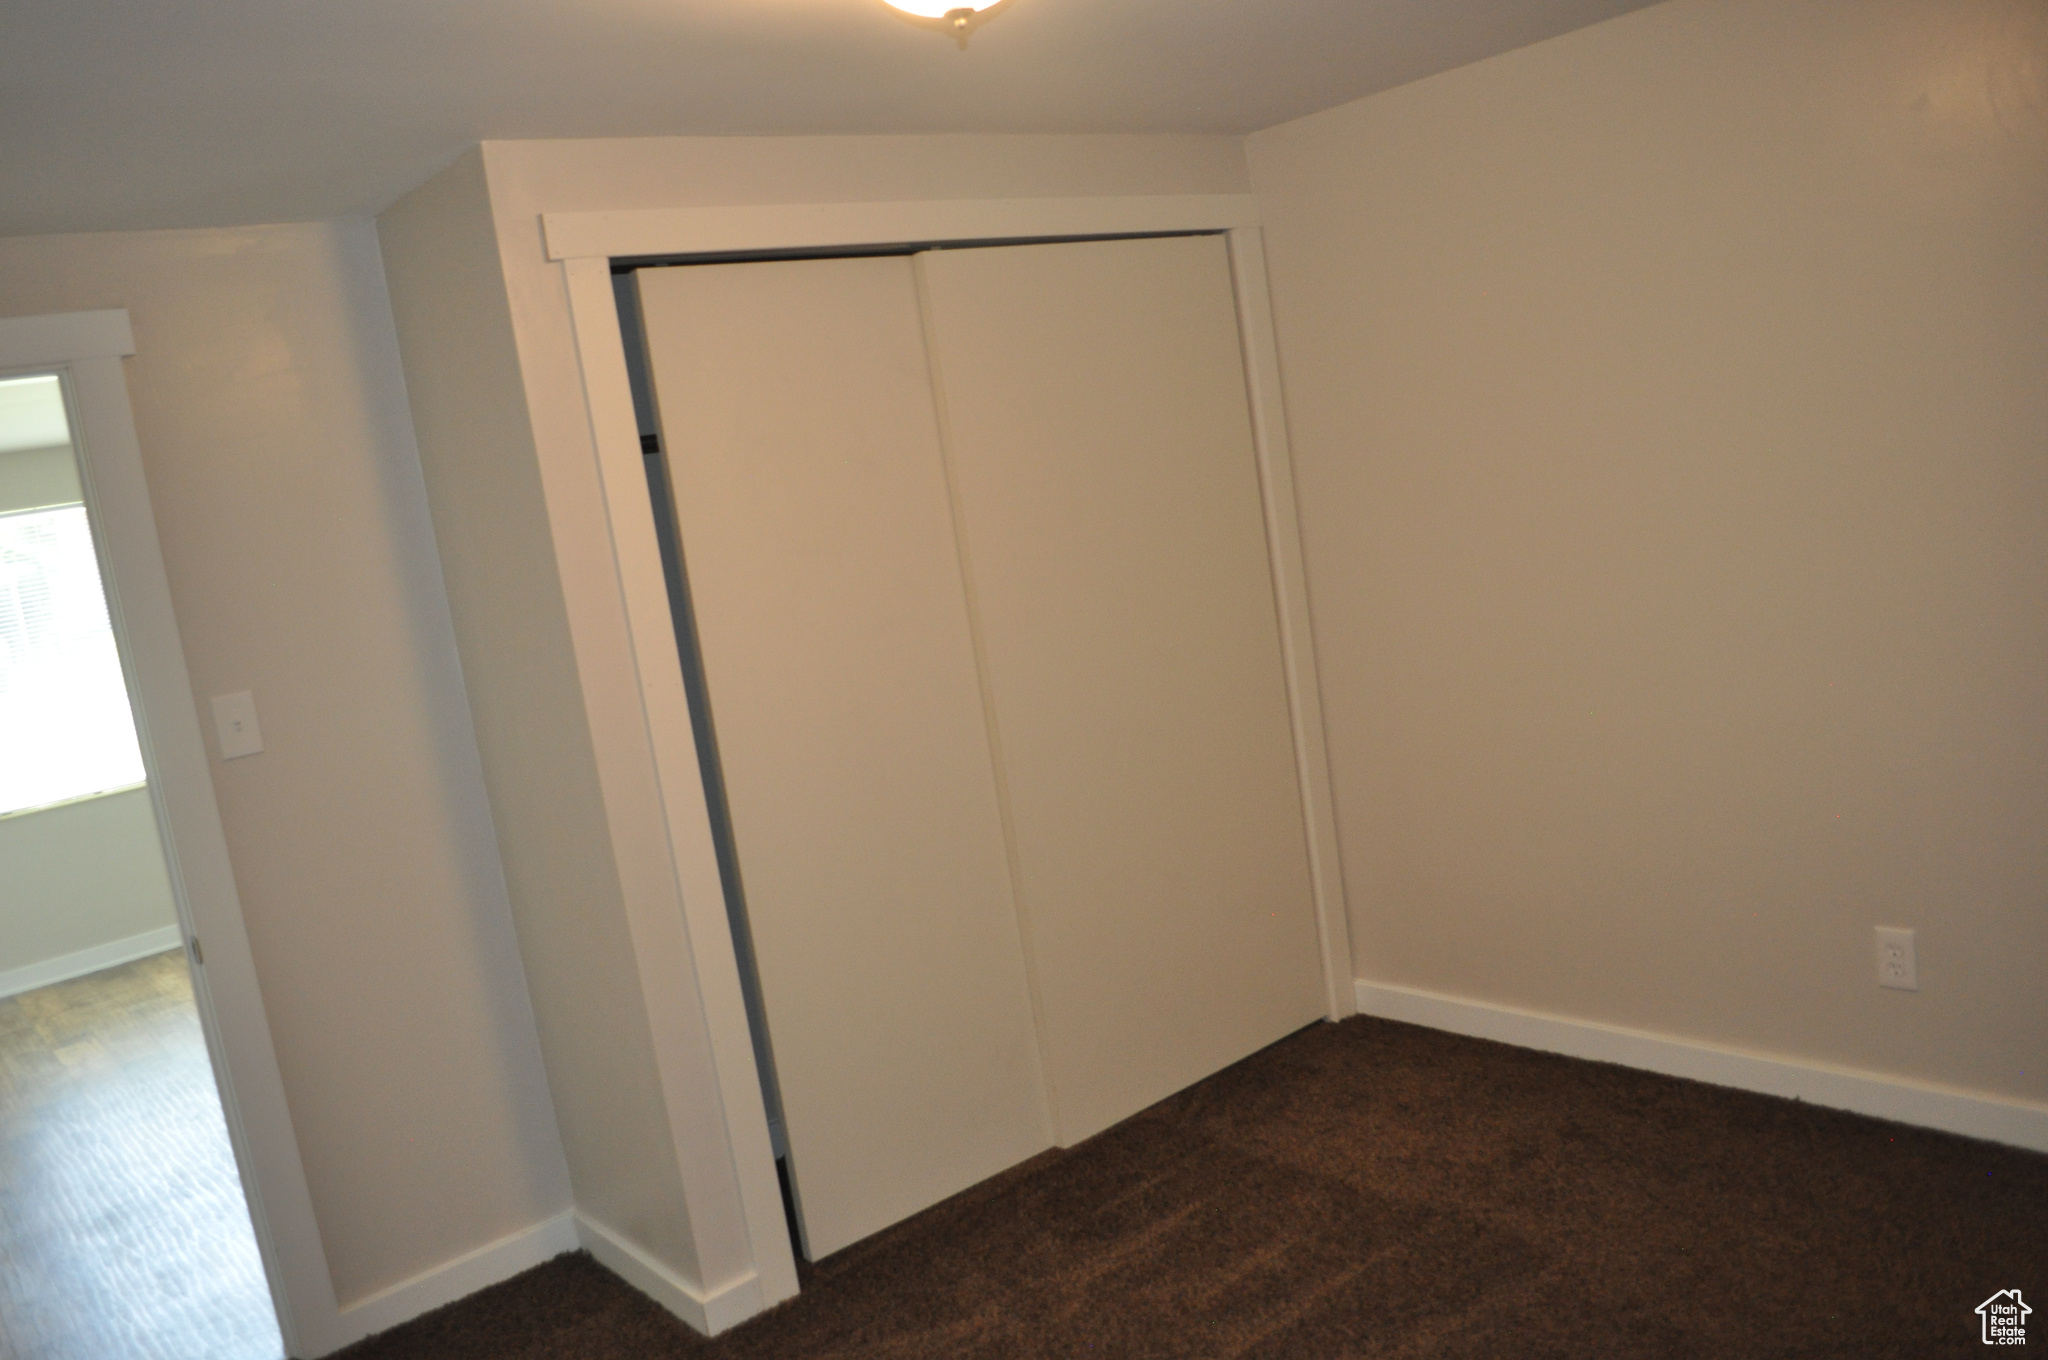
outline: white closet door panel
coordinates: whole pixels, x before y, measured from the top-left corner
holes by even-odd
[[[820,1257],[1038,1152],[1051,1142],[1023,960],[910,260],[891,257],[644,269],[639,276],[647,349],[754,940],[808,1254]]]
[[[1204,237],[940,251],[919,256],[947,441],[1015,838],[1019,896],[1040,1001],[1041,1037],[1058,1141],[1071,1144],[1319,1017],[1323,1004],[1307,853],[1231,285],[1222,238]]]

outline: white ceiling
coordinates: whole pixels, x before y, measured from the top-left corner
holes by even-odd
[[[1120,131],[1247,132],[1646,6],[1651,0],[1012,0],[960,52],[949,38],[897,18],[878,0],[5,0],[0,6],[0,235],[317,219],[377,212],[477,139],[699,134]]]

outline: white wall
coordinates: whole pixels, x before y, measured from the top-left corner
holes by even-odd
[[[176,927],[176,912],[147,789],[137,788],[0,817],[0,996],[113,963],[97,961],[97,952],[123,941]],[[51,967],[90,950],[95,955],[46,977]],[[174,946],[173,940],[153,943],[155,951]]]
[[[1672,0],[1665,4],[1255,135],[1248,154],[1266,222],[1359,974],[1368,979],[2040,1102],[2048,1092],[2048,745],[2048,9],[2033,0]],[[1918,928],[1921,991],[1875,986],[1871,927]]]
[[[435,557],[373,226],[359,222],[238,229],[0,239],[0,316],[126,306],[138,344],[126,376],[195,695],[253,690],[268,747],[261,755],[214,764],[213,776],[284,1081],[336,1292],[345,1304],[562,1210],[568,1198]]]
[[[690,1279],[700,1278],[684,1195],[611,845],[530,428],[480,152],[474,150],[383,214],[379,226],[458,643],[462,651],[486,787],[491,801],[575,1202]]]

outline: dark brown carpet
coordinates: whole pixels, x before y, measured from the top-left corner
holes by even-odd
[[[1974,1307],[2009,1287],[2048,1310],[2048,1157],[1764,1097],[1366,1019],[1308,1029],[1068,1152],[1048,1154],[817,1265],[798,1299],[715,1340],[703,1341],[580,1254],[565,1257],[342,1353],[350,1360],[1024,1360],[1098,1356],[1118,1360],[1321,1360],[1325,1357],[1606,1357],[1928,1357],[1983,1354]]]

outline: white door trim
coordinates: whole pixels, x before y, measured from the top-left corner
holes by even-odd
[[[1227,232],[1254,440],[1259,469],[1296,760],[1323,963],[1327,1019],[1337,1021],[1356,1013],[1354,974],[1315,651],[1307,599],[1305,564],[1261,229],[1251,224]]]
[[[550,260],[841,248],[870,245],[1226,230],[1258,224],[1257,203],[1250,194],[1026,199],[976,199],[733,206],[543,213],[542,227]]]
[[[753,1057],[678,667],[662,569],[650,521],[644,524],[641,455],[609,275],[611,258],[1148,233],[1227,232],[1281,633],[1330,1019],[1354,1014],[1356,1002],[1320,699],[1307,611],[1300,533],[1256,202],[1249,194],[1106,198],[939,200],[920,202],[763,205],[542,214],[548,256],[561,265],[597,469],[610,514],[613,560],[643,697],[648,749],[635,757],[653,764],[662,793],[673,873],[688,923],[688,941],[666,950],[668,961],[695,969],[713,1047],[732,1161],[727,1168],[699,1168],[735,1178],[746,1220],[710,1237],[719,1224],[693,1223],[702,1259],[752,1259],[765,1307],[795,1292],[766,1122],[754,1078]]]
[[[746,1277],[758,1278],[763,1308],[797,1294],[797,1279],[722,884],[653,519],[619,320],[606,259],[566,261],[565,279],[620,595],[638,682],[640,732],[659,808],[666,863],[658,869],[644,856],[620,876],[671,1127],[706,1296],[721,1294]],[[696,1079],[688,995],[665,980],[694,972],[719,1100],[703,1100]],[[715,1116],[724,1122],[724,1139],[691,1137],[692,1125]],[[700,1210],[730,1197],[737,1190],[738,1222]],[[722,1144],[730,1160],[692,1155],[692,1148]],[[702,1317],[684,1313],[685,1320],[702,1326]]]
[[[0,319],[0,369],[63,374],[79,471],[117,644],[127,676],[133,712],[183,939],[201,941],[205,962],[192,968],[195,996],[248,1206],[288,1354],[319,1355],[344,1343],[338,1310],[250,951],[174,613],[122,370],[122,358],[136,351],[127,313],[117,310]]]

